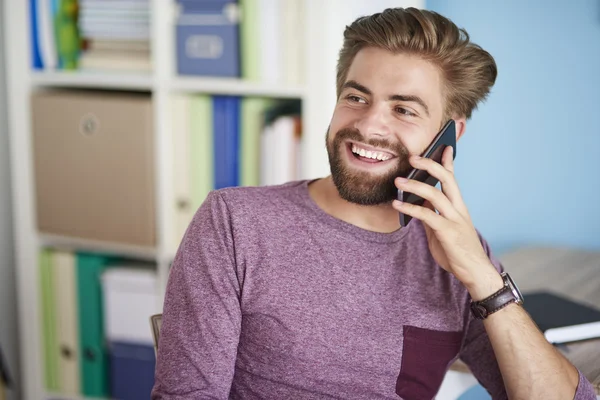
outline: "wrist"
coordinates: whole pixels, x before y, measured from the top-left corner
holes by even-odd
[[[497,271],[494,266],[490,262],[489,268],[486,268],[477,275],[472,277],[468,283],[463,283],[468,291],[473,301],[479,301],[483,300],[502,289],[504,286],[504,282],[501,275]]]

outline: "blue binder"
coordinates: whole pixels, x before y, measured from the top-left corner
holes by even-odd
[[[230,96],[213,96],[213,136],[214,152],[214,181],[215,189],[235,186],[239,186],[239,164],[240,142],[240,108],[241,98]]]
[[[156,364],[154,349],[152,345],[147,345],[131,343],[110,342],[109,344],[110,364],[111,398],[121,400],[145,400],[149,399],[154,383],[155,362]]]

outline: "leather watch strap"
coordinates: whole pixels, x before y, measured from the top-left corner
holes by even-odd
[[[510,304],[517,302],[517,301],[510,287],[506,286],[484,300],[470,303],[474,316],[480,319],[485,319],[489,315],[502,309]]]

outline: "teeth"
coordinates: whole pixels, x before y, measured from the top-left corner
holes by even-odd
[[[386,154],[374,151],[367,151],[364,149],[359,148],[355,145],[353,145],[351,150],[354,153],[367,158],[383,161],[390,159],[390,156]]]

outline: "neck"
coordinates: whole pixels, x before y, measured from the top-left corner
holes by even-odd
[[[328,214],[336,218],[366,230],[384,233],[390,233],[399,229],[400,227],[398,212],[392,208],[391,203],[372,206],[361,205],[349,202],[340,197],[331,176],[310,183],[308,188],[310,196],[321,209]]]

